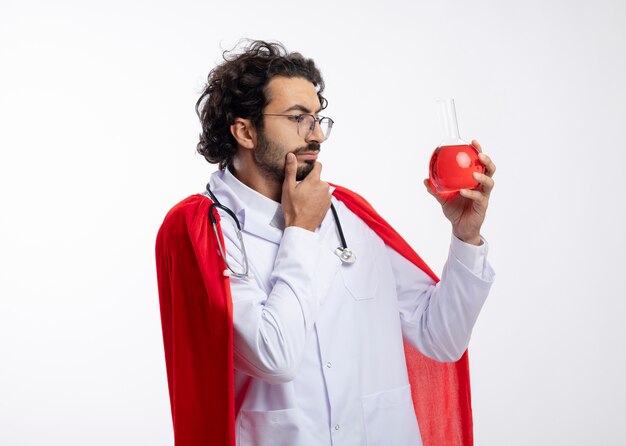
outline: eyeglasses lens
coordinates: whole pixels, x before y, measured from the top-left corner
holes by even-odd
[[[332,126],[332,122],[329,118],[325,117],[319,118],[319,122],[311,115],[303,115],[300,122],[298,124],[298,133],[300,136],[307,137],[314,131],[316,121],[318,122],[321,130],[324,136],[324,139],[328,139]]]

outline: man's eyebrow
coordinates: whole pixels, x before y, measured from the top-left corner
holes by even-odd
[[[312,113],[310,109],[300,104],[296,104],[292,106],[285,110],[285,112],[294,111],[299,111],[304,113],[311,114]],[[321,108],[316,111],[315,110],[315,114],[319,113],[321,110]]]

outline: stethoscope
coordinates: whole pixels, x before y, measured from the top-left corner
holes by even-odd
[[[248,258],[241,230],[241,225],[235,213],[229,208],[221,204],[210,188],[210,183],[207,183],[206,190],[208,194],[213,202],[210,206],[208,211],[210,220],[217,240],[219,250],[227,269],[223,273],[225,277],[234,276],[238,278],[248,278],[249,268]],[[236,234],[242,248],[243,260],[243,272],[235,271],[227,261],[225,249],[220,238],[217,227],[217,219],[214,211],[216,208],[222,210],[233,219],[236,225]],[[341,244],[334,252],[343,263],[349,265],[355,263],[356,257],[354,253],[348,248],[339,218],[336,210],[332,202],[330,207],[334,218]]]

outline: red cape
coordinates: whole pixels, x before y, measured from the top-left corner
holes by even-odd
[[[201,195],[193,195],[174,206],[166,216],[157,236],[156,247],[157,273],[166,364],[176,446],[235,445],[235,418],[232,305],[229,281],[222,273],[225,268],[208,215],[211,200]],[[424,446],[473,446],[472,419],[468,357],[466,352],[460,360],[454,363],[440,363],[425,357],[406,342],[405,349],[413,400]],[[412,248],[361,196],[336,185],[333,194],[378,234],[382,240],[437,281],[439,280]]]

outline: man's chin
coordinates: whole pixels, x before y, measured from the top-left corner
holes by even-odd
[[[296,174],[296,181],[301,181],[313,170],[315,161],[311,160],[305,160],[303,165],[298,167]]]

